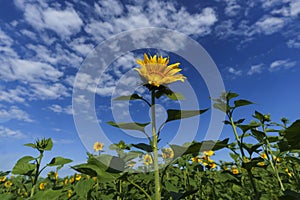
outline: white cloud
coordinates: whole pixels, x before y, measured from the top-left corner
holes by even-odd
[[[8,128],[1,126],[0,127],[0,137],[8,137],[17,139],[21,139],[26,138],[26,134],[25,136],[21,131],[17,130],[12,130]]]
[[[38,99],[45,100],[58,99],[62,97],[65,97],[70,96],[66,87],[60,83],[53,83],[55,84],[49,83],[33,83],[35,84],[31,84],[32,88],[32,89],[31,99],[35,100]]]
[[[233,17],[239,14],[240,10],[241,10],[241,6],[239,5],[238,4],[236,0],[226,0],[227,6],[226,4],[225,10],[225,14],[231,17]]]
[[[300,37],[299,34],[297,38],[288,40],[287,45],[288,47],[293,48],[300,48]]]
[[[228,72],[236,76],[241,76],[242,75],[242,71],[241,70],[237,70],[231,67],[229,69],[228,67]]]
[[[100,41],[114,34],[127,30],[146,27],[163,27],[179,31],[191,35],[201,36],[210,33],[212,27],[217,21],[217,17],[214,9],[208,7],[201,10],[201,12],[191,14],[183,7],[177,8],[173,2],[165,2],[153,0],[152,1],[148,1],[141,4],[136,3],[135,5],[125,5],[128,12],[122,12],[124,9],[123,5],[119,5],[118,1],[103,1],[101,6],[97,4],[95,4],[96,11],[102,20],[98,20],[98,18],[92,19],[89,22],[85,27],[85,31],[93,36],[95,40]],[[116,17],[122,13],[123,17]],[[105,11],[101,12],[99,11],[105,8]]]
[[[280,30],[284,27],[285,23],[285,22],[282,18],[274,17],[266,17],[262,19],[260,19],[257,23],[256,21],[256,25],[258,29],[258,30],[256,31],[261,32],[267,35],[271,34]]]
[[[300,12],[300,1],[298,0],[291,0],[290,4],[290,8],[291,16],[293,16],[297,17],[297,16]]]
[[[23,110],[22,110],[16,106],[11,106],[8,110],[6,109],[0,109],[0,119],[7,121],[6,120],[14,119],[27,122],[33,122],[33,121],[30,117],[28,113]]]
[[[2,88],[0,88],[0,101],[2,101],[12,103],[19,102],[17,103],[22,103],[26,101],[25,97],[28,93],[26,89],[22,87],[19,86],[13,89],[10,89],[6,90]]]
[[[72,106],[70,105],[66,107],[63,107],[57,104],[54,104],[50,106],[49,109],[56,113],[64,113],[69,115],[73,115]]]
[[[258,74],[262,72],[262,68],[263,64],[257,64],[259,65],[254,65],[250,67],[250,69],[247,74],[250,75],[256,74],[257,73]]]
[[[293,67],[297,64],[296,63],[295,61],[291,61],[287,59],[288,60],[277,60],[271,63],[270,67],[269,68],[270,71],[274,71],[282,69],[288,69]]]
[[[45,4],[41,5],[37,3],[36,4],[24,3],[25,2],[20,3],[20,1],[15,1],[15,3],[20,9],[24,11],[24,16],[26,21],[34,28],[40,31],[47,29],[51,30],[57,33],[61,38],[65,38],[77,33],[80,31],[83,24],[83,22],[77,13],[72,7],[68,7],[64,10],[56,8],[52,8]]]
[[[19,80],[17,81],[35,82],[39,82],[43,80],[55,81],[64,74],[50,65],[46,63],[32,61],[28,60],[20,59],[8,59],[4,61],[0,67],[0,77],[4,80],[12,81]]]
[[[262,7],[265,9],[269,9],[283,2],[281,1],[283,0],[261,0],[262,4]]]

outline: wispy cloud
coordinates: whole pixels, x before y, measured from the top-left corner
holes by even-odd
[[[263,64],[259,64],[255,65],[252,65],[247,73],[249,75],[258,74],[262,73],[262,68]]]
[[[295,61],[291,61],[287,59],[288,60],[277,60],[271,63],[269,69],[271,71],[276,71],[282,69],[288,69],[293,67],[297,64],[296,63]]]
[[[16,106],[12,106],[8,109],[2,108],[0,106],[0,119],[5,121],[13,119],[28,122],[33,122],[33,120],[32,120],[27,112],[23,110]]]
[[[69,115],[73,115],[72,105],[71,107],[71,105],[64,107],[60,105],[56,104],[54,104],[49,107],[48,108],[54,112],[57,113],[64,113]]]
[[[242,70],[238,70],[232,67],[229,67],[228,70],[228,72],[236,76],[241,76],[242,74]]]
[[[21,132],[22,131],[17,130],[13,130],[3,126],[0,126],[0,137],[7,137],[11,138],[20,139],[26,138],[26,135]]]

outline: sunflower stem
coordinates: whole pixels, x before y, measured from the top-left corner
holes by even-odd
[[[160,200],[161,199],[160,186],[159,168],[158,163],[158,136],[156,132],[156,122],[155,103],[155,90],[152,90],[152,94],[151,111],[152,129],[152,143],[154,162],[153,161],[154,166],[155,184],[155,198],[156,200]]]

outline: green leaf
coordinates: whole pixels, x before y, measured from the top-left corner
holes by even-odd
[[[237,127],[241,129],[243,132],[244,133],[251,129],[259,127],[261,125],[254,123],[256,124],[252,123],[251,125],[251,123],[247,125],[237,125]]]
[[[74,160],[64,158],[62,157],[54,157],[47,166],[59,166],[63,165],[62,166],[73,161]]]
[[[229,139],[230,138],[228,138],[221,141],[214,141],[210,140],[201,142],[200,143],[196,142],[191,144],[190,146],[186,147],[181,146],[177,145],[170,145],[174,153],[174,159],[183,155],[199,153],[201,151],[206,151],[211,150],[215,151],[221,149],[225,147],[227,147]]]
[[[35,164],[29,163],[29,161],[35,160],[35,158],[31,156],[25,156],[21,158],[17,161],[17,162],[13,168],[12,172],[13,174],[26,175],[31,175],[32,173],[35,169]]]
[[[300,120],[298,120],[296,121],[284,131],[284,137],[287,141],[290,146],[290,149],[300,149]]]
[[[222,102],[217,102],[219,103],[215,103],[214,102],[213,107],[221,111],[226,113],[229,112],[230,108],[226,103]]]
[[[24,144],[24,146],[32,147],[32,148],[36,149],[37,147],[35,144],[31,143],[26,143],[28,144]]]
[[[254,112],[256,113],[252,116],[255,118],[259,120],[259,121],[263,121],[264,119],[264,115],[261,113],[257,111]]]
[[[82,180],[77,183],[74,188],[76,193],[79,197],[81,197],[85,199],[88,199],[87,194],[88,196],[88,192],[92,189],[93,189],[94,182],[93,179],[84,179],[86,180]]]
[[[189,118],[194,116],[199,115],[207,111],[209,109],[199,110],[178,110],[171,109],[167,110],[168,117],[166,121],[167,122],[176,120],[180,119]]]
[[[253,102],[246,100],[240,99],[242,100],[238,100],[234,101],[234,106],[235,108],[239,107],[253,104]]]
[[[226,94],[226,99],[227,101],[231,99],[239,96],[237,93],[229,92],[224,94]]]
[[[153,150],[151,146],[151,145],[143,143],[140,143],[136,144],[132,144],[133,147],[143,150],[147,152],[152,152]]]
[[[144,132],[146,131],[144,130],[146,126],[150,124],[150,122],[148,123],[116,123],[112,121],[110,121],[106,123],[110,124],[109,125],[120,128],[120,129],[131,130],[136,130]]]
[[[184,100],[185,99],[183,95],[180,93],[174,93],[170,94],[166,94],[167,97],[172,100]]]
[[[263,142],[263,141],[266,136],[266,134],[264,132],[253,129],[251,131],[255,138],[261,142]]]
[[[169,192],[173,191],[171,192],[175,192],[178,193],[179,192],[179,188],[175,185],[171,183],[168,181],[167,181],[164,183],[167,191]]]
[[[44,191],[38,192],[35,194],[33,199],[37,200],[44,199],[50,199],[57,200],[62,199],[59,197],[63,194],[62,193],[60,190],[56,190],[48,189],[50,190],[46,190]]]
[[[126,154],[125,155],[122,159],[125,161],[123,162],[127,162],[138,157],[143,154],[142,152],[138,151],[131,151]]]
[[[143,98],[137,94],[134,94],[126,96],[121,96],[114,99],[112,100],[142,100]]]

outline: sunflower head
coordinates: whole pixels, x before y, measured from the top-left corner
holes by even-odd
[[[104,146],[104,144],[99,142],[95,142],[93,147],[95,151],[102,151]]]
[[[152,164],[153,162],[151,155],[147,154],[146,154],[143,159],[145,165],[147,166]]]
[[[166,85],[173,82],[179,81],[179,80],[183,82],[187,78],[181,74],[177,73],[181,71],[182,70],[178,67],[180,63],[176,63],[169,65],[168,66],[169,60],[169,58],[164,58],[160,55],[161,56],[155,56],[157,55],[151,56],[151,54],[148,58],[147,54],[144,54],[144,60],[139,59],[135,61],[142,67],[140,68],[135,68],[133,69],[137,70],[141,77],[144,82],[153,86],[158,87],[161,85]]]

